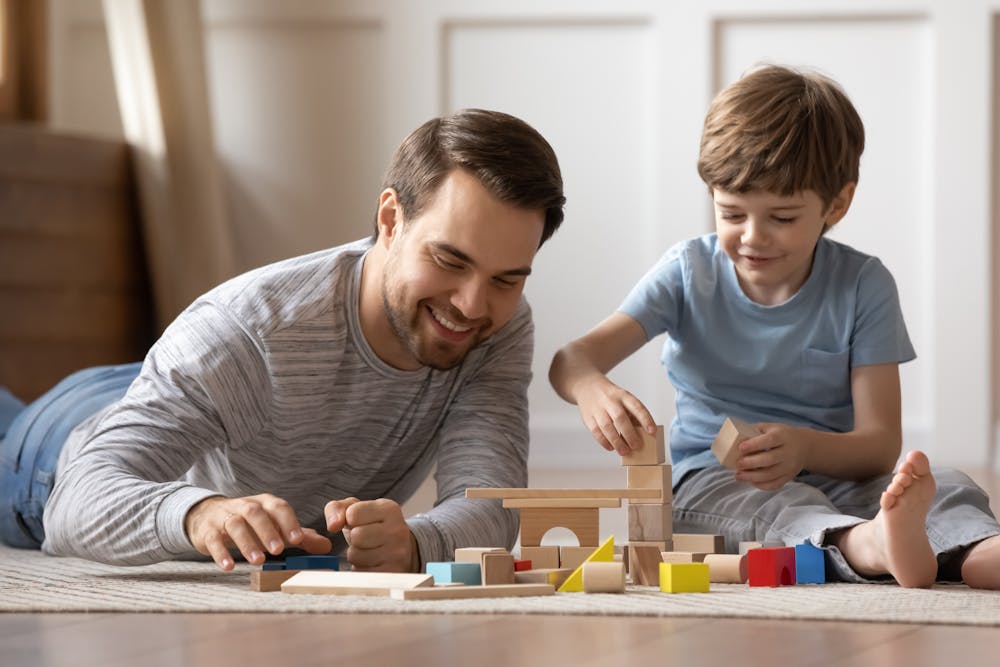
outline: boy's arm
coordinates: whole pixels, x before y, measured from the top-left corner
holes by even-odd
[[[623,455],[642,446],[642,439],[636,427],[640,426],[651,434],[655,432],[655,422],[648,410],[636,397],[610,381],[605,374],[648,342],[646,332],[637,320],[621,312],[616,312],[600,323],[585,335],[569,343],[556,353],[550,366],[549,379],[556,392],[565,400],[578,406],[585,424],[599,444],[609,451],[615,450]]]
[[[776,489],[792,479],[803,469],[841,479],[860,480],[892,472],[900,454],[902,444],[900,384],[897,363],[857,366],[851,371],[851,387],[855,418],[854,429],[843,434],[777,424],[757,424],[764,434],[744,441],[740,446],[741,457],[737,462],[736,478],[763,489]]]

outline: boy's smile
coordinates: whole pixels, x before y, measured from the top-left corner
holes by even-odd
[[[736,194],[713,189],[716,225],[719,242],[733,263],[740,286],[749,299],[764,305],[775,305],[785,302],[799,290],[810,274],[814,250],[825,228],[832,227],[846,212],[854,192],[854,184],[848,184],[827,208],[815,192],[808,190],[788,196],[759,191]]]

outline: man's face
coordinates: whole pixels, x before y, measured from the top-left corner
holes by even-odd
[[[840,218],[833,209],[825,210],[820,197],[810,189],[787,197],[765,192],[731,193],[715,189],[713,193],[717,233],[720,245],[732,261],[741,287],[751,300],[766,305],[780,304],[793,296],[808,278],[812,266],[813,252],[826,224],[833,224]]]
[[[401,222],[402,214],[390,228],[380,228],[379,242],[388,244],[382,283],[382,299],[386,317],[398,344],[394,345],[388,363],[404,370],[426,365],[440,370],[456,366],[471,349],[509,322],[516,309],[544,228],[544,211],[517,208],[496,199],[474,176],[460,169],[451,171],[418,217]]]

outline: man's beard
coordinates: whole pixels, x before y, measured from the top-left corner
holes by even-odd
[[[428,306],[419,301],[410,319],[402,309],[395,308],[392,303],[389,286],[383,282],[382,295],[383,308],[388,322],[394,334],[403,346],[418,363],[436,370],[449,370],[461,363],[469,351],[480,343],[480,333],[473,334],[472,344],[465,344],[460,349],[442,340],[422,345],[421,340],[417,333],[421,314]]]

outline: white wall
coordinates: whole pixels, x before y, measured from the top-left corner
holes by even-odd
[[[855,207],[833,236],[881,257],[895,274],[918,360],[903,367],[905,446],[926,448],[940,464],[983,465],[991,441],[991,299],[991,123],[995,114],[993,50],[1000,0],[764,1],[545,0],[496,2],[452,0],[284,1],[204,0],[214,130],[242,269],[368,234],[383,167],[402,136],[428,117],[469,105],[497,108],[522,116],[548,137],[561,158],[568,201],[565,227],[541,250],[528,290],[537,318],[536,378],[532,388],[533,466],[615,465],[584,431],[574,407],[562,403],[547,386],[546,371],[554,350],[611,312],[636,280],[671,243],[711,229],[708,197],[694,170],[702,116],[713,93],[758,61],[816,67],[842,82],[864,118],[869,138]],[[119,127],[98,1],[53,0],[52,114],[57,127],[115,133]],[[637,393],[663,423],[672,417],[672,392],[658,364],[660,339],[615,371],[614,378]]]

